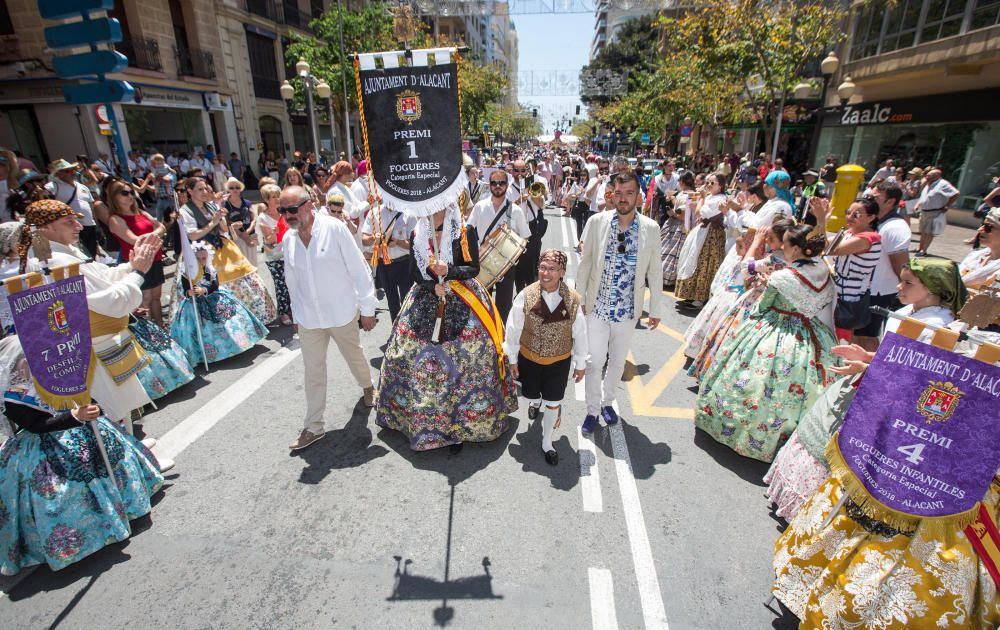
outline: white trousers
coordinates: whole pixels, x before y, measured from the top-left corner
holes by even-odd
[[[602,406],[610,406],[616,399],[616,391],[621,381],[632,335],[634,333],[637,319],[614,323],[607,323],[596,317],[592,312],[586,315],[588,343],[591,359],[586,371],[585,387],[587,415],[598,415]],[[607,368],[602,381],[601,372],[607,360]]]

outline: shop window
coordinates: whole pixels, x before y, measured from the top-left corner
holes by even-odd
[[[929,0],[924,24],[920,32],[920,43],[923,43],[959,34],[964,16],[967,3],[975,0]]]
[[[978,0],[972,14],[970,29],[976,29],[989,27],[1000,23],[1000,0]]]

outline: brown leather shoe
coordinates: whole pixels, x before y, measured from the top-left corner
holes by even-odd
[[[289,448],[292,450],[298,450],[309,446],[320,439],[325,436],[325,431],[315,434],[307,429],[304,429],[296,440],[289,444]]]
[[[371,408],[375,406],[375,387],[368,387],[363,389],[363,401],[366,407]]]

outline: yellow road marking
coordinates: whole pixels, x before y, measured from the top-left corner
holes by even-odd
[[[690,420],[694,418],[694,410],[688,408],[666,407],[656,406],[655,402],[671,383],[676,376],[683,371],[686,358],[683,351],[684,336],[662,323],[658,326],[657,331],[683,343],[670,358],[656,373],[648,383],[643,384],[638,375],[634,373],[627,383],[627,387],[633,411],[638,415],[650,417],[658,417]],[[631,352],[626,359],[634,365],[635,360]]]

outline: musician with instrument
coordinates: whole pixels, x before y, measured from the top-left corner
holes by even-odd
[[[499,239],[506,233],[510,233],[522,239],[528,239],[531,235],[531,231],[522,208],[507,197],[508,175],[502,171],[495,171],[490,174],[489,182],[490,196],[475,205],[466,223],[475,229],[479,237],[478,247],[484,250],[484,258],[487,243],[494,239]],[[514,271],[508,270],[501,278],[497,279],[493,287],[493,297],[502,319],[506,320],[512,304],[514,289]]]
[[[412,286],[412,280],[410,274],[410,236],[416,224],[415,219],[381,205],[378,224],[374,222],[375,211],[369,212],[362,227],[362,243],[367,248],[371,248],[378,259],[375,269],[376,281],[385,293],[391,318],[394,322],[398,315],[403,301]]]
[[[539,184],[543,187],[543,200],[548,197],[548,186],[543,178],[534,174],[530,169],[525,161],[519,159],[512,162],[511,174],[513,179],[510,181],[507,192],[507,198],[516,204],[521,205],[523,210],[529,198],[529,190],[532,185]]]
[[[539,281],[528,286],[515,297],[512,310],[507,320],[505,348],[512,374],[520,381],[523,395],[529,400],[528,416],[532,421],[542,414],[542,450],[548,463],[555,466],[558,462],[558,454],[552,443],[552,434],[561,419],[561,404],[571,370],[574,382],[580,382],[584,377],[588,361],[587,326],[582,307],[582,297],[563,282],[566,271],[567,255],[558,249],[549,249],[541,254],[538,269]]]
[[[515,282],[517,290],[520,291],[538,279],[538,266],[542,244],[542,239],[547,229],[548,223],[544,215],[546,189],[539,179],[530,184],[528,192],[528,198],[522,207],[527,219],[531,235],[528,239],[524,253],[518,261],[515,270]]]

